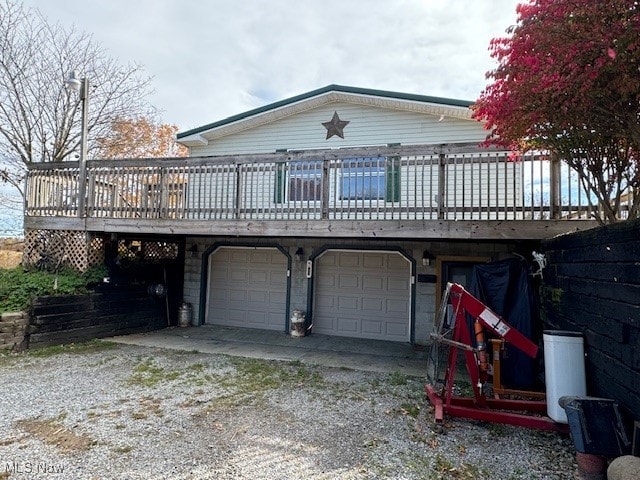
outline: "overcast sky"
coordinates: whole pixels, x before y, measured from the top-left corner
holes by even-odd
[[[110,55],[123,63],[135,62],[142,65],[146,74],[152,77],[155,92],[150,100],[161,112],[163,122],[176,124],[183,130],[209,123],[257,107],[334,83],[345,85],[470,100],[475,100],[486,84],[485,73],[494,66],[488,52],[490,38],[501,36],[516,19],[515,7],[519,0],[140,0],[24,0],[24,5],[38,8],[52,23],[58,22],[91,33]]]

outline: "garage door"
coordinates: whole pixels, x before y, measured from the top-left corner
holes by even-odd
[[[376,252],[328,251],[316,260],[315,273],[313,328],[314,333],[342,336],[405,342],[410,341],[410,263],[398,253]]]
[[[287,271],[287,258],[276,249],[266,248],[257,249],[222,247],[212,253],[209,260],[209,291],[207,308],[206,323],[219,325],[284,331],[286,315]]]

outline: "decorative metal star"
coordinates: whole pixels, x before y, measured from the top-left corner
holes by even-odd
[[[326,138],[327,140],[333,136],[336,135],[343,139],[344,139],[344,134],[343,129],[351,122],[342,120],[341,121],[336,111],[335,110],[331,121],[327,122],[323,122],[322,125],[327,129],[327,133]]]

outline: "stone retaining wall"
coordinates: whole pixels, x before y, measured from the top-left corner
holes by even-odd
[[[24,348],[25,342],[24,342],[27,329],[29,322],[29,315],[25,312],[13,312],[9,313],[3,313],[0,317],[0,350],[6,350],[10,349],[17,350]]]

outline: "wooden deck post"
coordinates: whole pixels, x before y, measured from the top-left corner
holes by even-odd
[[[437,208],[437,219],[445,219],[444,211],[445,205],[446,183],[446,158],[444,153],[439,153],[438,183]]]
[[[241,190],[242,186],[241,179],[241,164],[236,164],[235,171],[235,186],[236,190],[235,195],[234,218],[239,220],[240,216],[241,202],[242,194]]]
[[[560,180],[560,161],[556,155],[552,154],[550,158],[550,214],[552,219],[559,219],[561,215]]]
[[[328,219],[329,215],[329,160],[325,157],[322,164],[322,171],[321,186],[322,190],[321,195],[321,206],[322,204],[321,217],[323,219]]]
[[[160,170],[160,180],[159,184],[161,189],[160,194],[159,209],[159,218],[168,218],[169,204],[169,182],[168,178],[167,169],[163,167]]]

